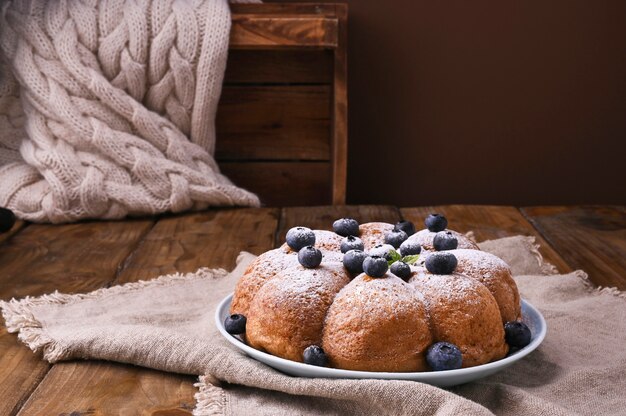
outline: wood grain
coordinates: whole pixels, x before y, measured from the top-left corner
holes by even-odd
[[[283,84],[331,84],[333,80],[333,52],[326,50],[256,50],[234,49],[229,51],[224,81],[226,85],[239,84],[260,84],[264,83]]]
[[[217,136],[216,158],[220,161],[229,160],[330,160],[330,131],[331,117],[330,113],[331,87],[324,85],[313,86],[228,86],[223,89],[216,120]]]
[[[56,415],[78,416],[97,415],[131,415],[174,416],[191,415],[195,404],[193,396],[196,390],[193,386],[195,377],[180,375],[115,363],[96,361],[88,362],[69,362],[56,364],[42,383],[29,399],[18,415],[22,416],[39,415],[43,416]],[[53,387],[48,380],[56,380]]]
[[[276,48],[293,47],[332,48],[336,47],[337,41],[337,19],[329,17],[316,15],[280,15],[233,14],[230,38],[230,48]]]
[[[331,17],[335,17],[337,4],[327,3],[277,3],[279,2],[271,3],[265,3],[250,4],[242,3],[238,4],[236,3],[230,4],[231,12],[234,16],[242,14],[273,15],[279,14],[288,15],[309,15]]]
[[[332,225],[335,220],[341,218],[353,218],[360,223],[373,222],[385,222],[394,223],[400,220],[400,215],[398,209],[392,206],[370,205],[348,206],[342,206],[291,207],[282,209],[280,224],[276,236],[277,246],[281,245],[285,240],[286,232],[291,228],[297,226],[303,226],[315,229],[332,230]]]
[[[542,237],[524,217],[517,208],[505,206],[483,206],[461,205],[450,205],[448,206],[430,206],[414,208],[404,208],[400,210],[404,218],[413,222],[418,228],[424,228],[424,218],[431,213],[439,213],[445,215],[449,222],[449,228],[464,233],[473,231],[478,241],[505,237],[519,234],[534,236],[540,246],[539,250],[545,260],[555,265],[560,272],[564,273],[573,270]]]
[[[41,295],[56,290],[66,293],[84,292],[100,288],[113,280],[118,266],[133,250],[153,224],[152,220],[131,220],[122,222],[87,222],[64,225],[31,225],[3,244],[0,250],[0,299],[20,298],[28,295],[33,296]]]
[[[107,362],[72,362],[55,365],[46,376],[20,413],[25,415],[80,414],[112,415],[125,414],[174,415],[190,415],[195,402],[193,397],[197,390],[192,386],[197,377],[162,372]],[[272,248],[279,214],[278,209],[224,209],[162,218],[144,239],[141,245],[124,264],[117,277],[116,283],[124,283],[154,277],[163,273],[196,271],[200,266],[233,268],[238,252],[245,250],[258,254]]]
[[[91,222],[68,225],[30,225],[0,246],[0,298],[6,300],[12,297],[20,298],[28,295],[35,296],[56,291],[65,292],[83,292],[103,287],[112,281],[118,267],[152,226],[153,222],[149,220],[120,222]],[[50,366],[18,341],[16,335],[7,333],[4,326],[0,333],[0,414],[12,414],[30,394],[48,371]]]
[[[220,164],[221,171],[236,184],[258,194],[263,204],[267,206],[316,205],[331,203],[331,171],[330,162],[229,162]]]
[[[334,51],[334,68],[333,101],[332,146],[332,171],[333,191],[332,198],[333,204],[338,205],[345,204],[346,200],[348,144],[348,106],[347,83],[347,4],[337,5],[338,28],[337,29],[337,46]]]
[[[279,213],[278,209],[263,208],[259,209],[224,209],[162,218],[144,239],[141,245],[123,266],[115,283],[123,283],[152,278],[164,274],[179,272],[191,272],[203,267],[233,269],[238,252],[247,251],[258,255],[272,247],[275,231],[277,226]]]
[[[0,398],[0,415],[11,415],[15,413],[36,387],[41,381],[50,368],[50,365],[42,359],[41,354],[35,354],[28,348],[18,340],[16,334],[11,334],[7,332],[6,328],[3,324],[0,328]]]
[[[602,286],[616,287],[622,290],[626,290],[626,212],[623,207],[597,206],[571,206],[569,207],[528,207],[521,209],[528,219],[563,258],[574,268],[583,270],[589,274],[589,278],[596,284]]]

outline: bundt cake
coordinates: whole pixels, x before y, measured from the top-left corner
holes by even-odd
[[[444,370],[475,366],[503,358],[511,348],[519,348],[530,342],[530,331],[521,321],[520,296],[508,265],[496,256],[479,250],[478,246],[464,235],[448,229],[446,217],[432,214],[425,221],[427,229],[416,231],[412,223],[403,221],[395,225],[379,222],[359,224],[353,219],[338,219],[333,225],[333,232],[296,227],[288,231],[285,245],[260,255],[252,262],[237,284],[225,326],[229,333],[238,335],[253,348],[290,360],[351,370],[397,372]],[[508,343],[509,339],[524,340]]]

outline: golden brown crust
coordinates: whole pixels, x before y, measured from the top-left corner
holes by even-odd
[[[425,309],[420,295],[409,285],[388,272],[383,278],[375,279],[363,274],[359,275],[337,295],[328,312],[323,339],[323,347],[333,367],[355,370],[400,372],[423,371],[427,369],[424,353],[432,341]]]
[[[505,262],[495,255],[483,251],[460,249],[449,251],[455,255],[458,261],[456,272],[463,274],[480,282],[489,290],[494,297],[498,305],[503,323],[521,319],[521,304],[519,292],[516,284],[512,277],[510,268]]]
[[[246,333],[247,342],[253,347],[280,357],[301,362],[304,349],[311,345],[321,346],[323,324],[327,311],[340,289],[349,283],[349,278],[341,263],[328,263],[313,269],[306,269],[301,266],[296,266],[283,271],[269,281],[259,290],[248,311]]]
[[[299,265],[297,257],[297,252],[293,250],[285,243],[280,248],[268,251],[262,254],[253,261],[241,277],[236,286],[230,310],[231,314],[236,313],[246,315],[251,302],[259,290],[267,281],[275,276],[279,272],[293,266]],[[340,245],[342,237],[330,231],[318,230],[314,230],[316,237],[316,242],[315,246],[322,251],[323,259],[323,263],[334,262],[341,262],[343,257],[340,251]]]
[[[340,252],[340,248],[343,238],[337,234],[331,231],[323,230],[313,230],[316,237],[315,247],[321,250],[321,251]],[[294,251],[290,249],[288,245],[285,243],[280,247],[289,253],[293,253]]]
[[[381,222],[372,222],[368,223],[362,224],[359,227],[360,233],[360,237],[364,244],[366,252],[375,246],[384,243],[384,238],[386,234],[393,230],[394,225],[390,224]]]
[[[287,268],[298,265],[297,253],[281,247],[264,253],[257,257],[248,267],[236,285],[230,310],[230,314],[241,314],[247,316],[249,306],[259,290],[268,280],[272,278],[279,272]]]
[[[487,363],[504,357],[508,351],[508,347],[504,340],[504,331],[497,303],[487,288],[477,281],[457,273],[450,275],[435,275],[418,271],[408,282],[424,295],[427,310],[430,317],[430,325],[433,335],[433,342],[446,341],[454,344],[461,350],[463,359],[463,367],[469,367]]]

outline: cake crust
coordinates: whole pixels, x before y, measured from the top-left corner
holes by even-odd
[[[427,315],[422,296],[409,285],[391,273],[387,273],[384,277],[374,279],[362,273],[340,291],[329,309],[324,330],[323,345],[332,366],[353,370],[405,372],[423,371],[427,370],[424,354],[432,340]]]

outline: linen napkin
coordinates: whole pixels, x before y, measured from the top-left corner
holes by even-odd
[[[531,237],[518,236],[481,243],[481,248],[496,254],[512,265],[522,296],[541,310],[548,323],[548,335],[539,349],[502,372],[479,381],[445,390],[417,382],[385,380],[310,379],[287,376],[246,356],[228,344],[215,329],[213,315],[218,302],[234,289],[234,285],[254,256],[242,252],[233,271],[202,269],[186,275],[172,275],[76,295],[54,294],[0,303],[7,328],[34,350],[43,350],[44,358],[51,362],[79,358],[101,359],[131,363],[167,371],[201,375],[195,415],[344,415],[348,414],[409,415],[448,415],[531,414],[554,415],[590,414],[623,414],[626,386],[626,351],[623,347],[626,333],[626,295],[614,289],[594,289],[583,271],[562,275],[543,275],[550,269],[541,258]]]

